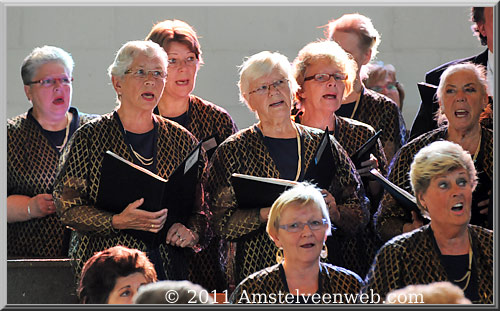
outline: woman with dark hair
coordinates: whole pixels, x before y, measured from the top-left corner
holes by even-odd
[[[25,94],[32,105],[28,112],[7,120],[7,256],[11,258],[44,257],[67,257],[69,234],[57,216],[52,194],[58,162],[64,148],[77,128],[98,116],[81,113],[71,105],[74,61],[69,53],[60,48],[52,46],[36,47],[23,61],[21,71]]]
[[[97,253],[88,260],[83,267],[78,290],[78,296],[82,304],[132,304],[134,296],[141,285],[156,282],[157,276],[154,266],[149,260],[144,252],[138,250],[120,246],[116,246]]]

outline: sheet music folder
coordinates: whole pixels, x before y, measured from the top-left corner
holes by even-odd
[[[109,150],[105,153],[101,169],[101,176],[96,204],[96,208],[116,214],[120,213],[131,203],[143,197],[145,202],[138,208],[151,212],[155,212],[164,208],[168,209],[167,219],[163,228],[157,233],[139,230],[125,229],[126,232],[143,241],[149,246],[154,247],[164,242],[169,228],[175,222],[185,223],[191,214],[196,194],[196,189],[198,182],[198,165],[201,154],[201,143],[199,143],[173,172],[167,180],[117,155]]]

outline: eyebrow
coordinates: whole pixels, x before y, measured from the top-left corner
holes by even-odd
[[[466,84],[465,83],[464,87],[473,86],[477,85],[476,84],[475,82],[471,82]],[[445,86],[450,87],[454,87],[456,88],[457,86],[453,84],[448,84]]]
[[[126,288],[131,288],[131,285],[127,285],[121,288],[119,288],[119,291]]]

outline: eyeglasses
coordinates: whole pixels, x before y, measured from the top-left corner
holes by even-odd
[[[308,81],[313,79],[316,81],[321,82],[325,82],[329,81],[332,76],[336,82],[342,82],[346,80],[348,76],[344,73],[335,73],[331,74],[321,73],[320,74],[316,74],[312,76],[306,77],[305,76],[304,81]]]
[[[151,70],[139,69],[135,71],[133,71],[129,69],[130,70],[125,71],[125,74],[131,74],[136,78],[141,79],[145,79],[150,75],[148,74],[152,74],[153,78],[156,79],[162,79],[166,78],[167,74],[164,71],[160,70]]]
[[[269,84],[263,85],[252,91],[248,92],[249,95],[255,93],[259,95],[267,95],[271,89],[273,85],[275,89],[280,90],[284,89],[288,84],[288,79],[279,79]]]
[[[306,225],[313,231],[314,231],[318,230],[327,225],[327,219],[323,218],[320,220],[311,220],[305,223],[301,222],[297,222],[285,225],[279,225],[279,228],[283,229],[289,232],[294,233],[301,232],[304,228]]]
[[[70,78],[66,76],[62,76],[64,77],[56,78],[47,78],[35,81],[31,81],[26,84],[26,85],[39,84],[44,87],[50,87],[55,85],[58,80],[61,85],[71,85],[73,79],[72,77]]]
[[[174,68],[182,66],[182,64],[185,64],[187,66],[196,66],[199,60],[195,57],[194,56],[190,56],[183,60],[175,58],[172,58],[168,59],[168,66]]]
[[[381,93],[385,89],[388,91],[397,91],[397,86],[399,83],[397,82],[393,82],[395,83],[389,83],[384,86],[373,86],[368,88],[376,92]]]

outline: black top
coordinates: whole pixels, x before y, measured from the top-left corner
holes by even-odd
[[[456,285],[463,289],[467,283],[467,278],[460,282],[457,280],[461,280],[465,275],[468,269],[469,261],[469,254],[463,255],[440,255],[441,262],[451,283]],[[472,274],[468,285],[464,292],[465,297],[466,297],[473,302],[475,301],[479,301],[479,298],[477,285],[477,275],[473,260],[472,267]]]
[[[190,111],[187,111],[182,114],[176,117],[165,117],[168,119],[176,122],[184,127],[187,127],[189,119],[188,116],[188,112]]]
[[[297,172],[298,158],[298,153],[297,138],[290,138],[286,139],[282,138],[275,138],[264,136],[264,144],[267,148],[272,158],[276,165],[282,179],[295,180]]]
[[[283,267],[282,264],[279,264],[279,275],[283,283],[285,288],[285,292],[292,294],[294,298],[286,301],[293,301],[293,303],[300,304],[314,304],[314,300],[312,298],[313,295],[316,296],[321,297],[322,295],[321,269],[321,265],[320,264],[320,269],[318,275],[318,290],[314,294],[310,295],[300,294],[299,296],[293,295],[295,293],[292,293],[289,289],[287,281],[285,272]]]
[[[57,131],[52,131],[46,130],[42,128],[42,132],[43,134],[53,145],[58,146],[62,145],[63,142],[65,137],[66,131],[66,129],[64,129]]]

